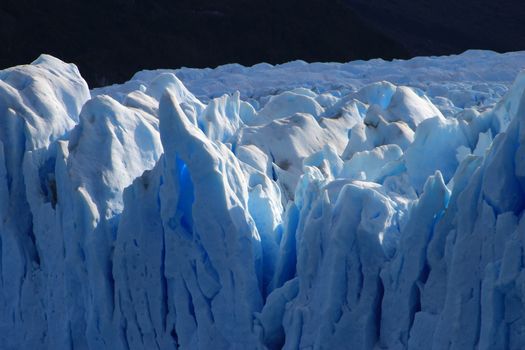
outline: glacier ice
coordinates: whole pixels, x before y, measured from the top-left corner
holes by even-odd
[[[228,65],[216,68],[143,71],[124,84],[90,90],[76,67],[44,54],[31,64],[0,70],[0,349],[424,349],[521,349],[525,347],[525,87],[525,52],[501,54],[484,51],[469,51],[460,55],[387,62],[380,60],[333,63],[292,62],[276,66],[261,64],[250,67]]]

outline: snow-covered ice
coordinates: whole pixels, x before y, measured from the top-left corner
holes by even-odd
[[[90,90],[75,66],[44,54],[31,64],[0,70],[0,349],[484,349],[525,349],[525,70],[525,52],[501,54],[485,51],[469,51],[461,55],[389,61],[378,60],[337,63],[292,62],[276,66],[261,64],[249,68],[234,64],[214,68],[143,71],[124,84]]]

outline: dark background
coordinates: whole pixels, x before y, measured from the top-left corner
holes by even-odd
[[[458,53],[470,48],[495,50],[501,52],[525,49],[525,0],[301,0],[64,0],[0,0],[0,68],[31,62],[41,53],[49,53],[66,61],[76,63],[91,87],[126,81],[140,69],[190,67],[210,67],[233,62],[250,65],[260,62],[280,63],[294,59],[310,61],[344,61],[380,57],[386,59]]]

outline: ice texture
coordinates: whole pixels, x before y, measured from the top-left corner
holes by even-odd
[[[292,62],[275,66],[264,64],[246,67],[233,64],[212,69],[141,71],[125,84],[90,90],[75,66],[45,54],[32,63],[0,71],[0,349],[7,349],[369,349],[525,349],[525,70],[525,52],[498,54],[486,51],[469,51],[461,55],[388,62],[380,60],[350,62],[345,64]]]

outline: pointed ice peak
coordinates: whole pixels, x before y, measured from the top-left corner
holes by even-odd
[[[168,91],[176,97],[184,111],[186,112],[191,119],[192,123],[197,124],[197,118],[203,110],[205,106],[195,97],[173,73],[162,73],[149,83],[145,93],[153,97],[158,101],[160,101],[163,95]]]
[[[5,110],[9,110],[11,114],[16,115],[25,125],[27,148],[32,149],[45,147],[51,142],[61,137],[74,126],[78,119],[78,115],[83,104],[91,97],[86,83],[80,75],[75,65],[65,63],[49,55],[42,55],[30,65],[23,65],[10,68],[0,71],[0,110],[0,125],[3,121]]]
[[[486,112],[490,115],[493,115],[496,120],[492,122],[497,123],[497,131],[505,131],[514,117],[525,118],[525,108],[520,108],[521,105],[525,105],[525,69],[519,73],[511,87],[507,93],[496,105],[492,111]]]
[[[163,151],[158,130],[157,120],[146,113],[142,114],[137,110],[127,108],[108,96],[101,95],[96,97],[85,104],[80,115],[80,123],[72,132],[70,137],[68,162],[70,175],[73,179],[73,183],[84,186],[96,204],[110,209],[110,216],[122,210],[122,191],[147,169],[153,168]]]

